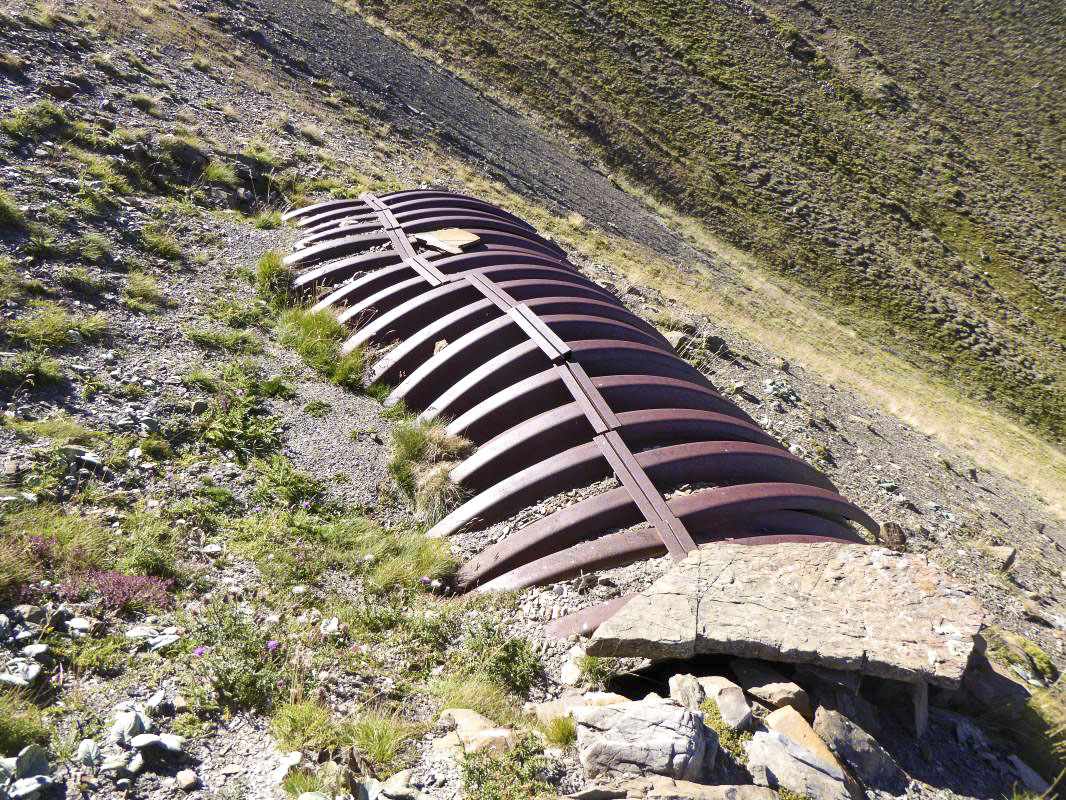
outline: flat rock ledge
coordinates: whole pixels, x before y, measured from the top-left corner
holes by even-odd
[[[588,655],[687,659],[699,654],[724,654],[782,662],[808,663],[912,683],[926,682],[952,689],[958,687],[983,621],[983,611],[970,590],[959,585],[922,555],[901,553],[867,545],[821,542],[750,546],[731,543],[703,544],[647,589],[637,595],[594,633],[587,649]]]

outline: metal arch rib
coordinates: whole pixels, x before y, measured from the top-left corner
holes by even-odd
[[[510,571],[477,579],[460,571],[455,584],[461,592],[475,587],[480,591],[514,591],[569,579],[590,572],[624,566],[638,561],[667,555],[667,549],[654,529],[646,528],[603,535],[526,563]],[[747,520],[731,520],[719,531],[693,533],[693,538],[699,543],[728,540],[750,545],[786,542],[830,542],[835,541],[862,542],[851,530],[840,524],[803,512],[781,511],[751,515]]]
[[[508,475],[537,463],[591,438],[594,432],[578,403],[568,403],[528,419],[480,446],[476,451],[452,470],[451,476],[454,481],[473,491],[480,491],[498,480],[501,475]],[[692,441],[749,441],[780,448],[776,441],[756,426],[719,413],[690,409],[671,408],[667,409],[642,409],[618,414],[619,424],[617,431],[632,449],[656,444],[664,446]]]
[[[437,305],[437,298],[444,296],[436,293],[444,287],[439,287],[421,297],[413,299],[376,320],[374,325],[362,328],[357,336],[361,342],[377,341],[384,342],[392,338],[404,338],[415,335],[428,318],[436,318],[439,314],[450,313],[455,307]],[[512,288],[522,294],[531,293],[537,287],[544,285],[546,293],[553,291],[558,292],[565,286],[572,287],[567,290],[570,294],[586,293],[592,295],[593,291],[567,279],[553,268],[541,266],[528,266],[515,264],[492,267],[476,273],[484,277],[491,277],[496,286],[502,291],[510,293]],[[460,293],[449,296],[457,303],[464,299],[471,304],[478,302],[485,296],[466,280],[453,280],[446,284]],[[430,303],[434,305],[434,309],[429,308]]]
[[[692,482],[736,483],[771,480],[832,490],[832,484],[818,471],[781,448],[748,442],[712,441],[666,446],[634,454],[635,461],[657,488]],[[434,526],[427,535],[435,537],[451,536],[476,522],[481,526],[506,518],[524,507],[571,487],[585,485],[609,476],[609,468],[596,442],[578,446],[512,474],[474,496]]]
[[[489,579],[613,529],[629,527],[642,521],[627,491],[618,488],[593,496],[538,520],[482,551],[461,568],[460,577],[469,584]],[[757,482],[700,491],[668,501],[669,507],[697,538],[735,525],[736,521],[750,515],[782,511],[798,511],[831,515],[852,520],[876,532],[877,526],[866,514],[835,492],[806,485],[777,482]]]

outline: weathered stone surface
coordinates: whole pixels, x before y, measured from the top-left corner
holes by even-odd
[[[585,706],[601,706],[629,702],[628,698],[614,693],[589,691],[583,694],[572,694],[539,704],[529,704],[529,708],[543,725],[556,718],[570,716],[573,709]]]
[[[670,677],[668,683],[670,691],[670,698],[674,700],[681,705],[698,711],[705,697],[705,692],[694,675],[687,674],[678,674]]]
[[[586,773],[592,777],[606,774],[661,775],[687,780],[698,780],[713,766],[718,746],[716,734],[704,726],[700,714],[671,702],[630,702],[600,707],[584,707],[572,711],[577,724],[577,744],[580,762]]]
[[[489,750],[497,752],[503,752],[511,748],[517,740],[517,735],[511,728],[490,728],[473,731],[455,730],[433,741],[433,748],[439,752],[454,754],[462,752],[471,753],[483,750]]]
[[[792,706],[783,706],[770,713],[764,721],[768,728],[783,734],[814,754],[821,761],[842,766],[824,742],[805,719]]]
[[[1049,791],[1051,787],[1049,783],[1040,775],[1019,758],[1017,755],[1010,755],[1007,760],[1013,771],[1018,775],[1026,789],[1034,794],[1043,795]]]
[[[972,592],[957,585],[925,557],[864,545],[821,542],[749,546],[719,542],[702,546],[632,600],[596,631],[586,651],[592,656],[644,656],[652,659],[689,658],[701,653],[720,653],[777,661],[809,663],[909,682],[925,681],[952,689],[958,685],[984,617]]]
[[[814,730],[836,756],[848,767],[864,786],[896,794],[901,793],[905,788],[907,780],[905,775],[893,759],[872,736],[839,712],[820,707],[815,713]]]
[[[781,787],[800,794],[812,800],[851,800],[843,772],[837,764],[824,762],[790,738],[776,731],[759,731],[744,745],[749,761],[748,767],[756,785],[777,788]]]
[[[452,726],[464,732],[472,732],[498,727],[493,721],[470,709],[452,708],[441,711],[440,720],[443,724]]]
[[[664,776],[653,776],[628,780],[600,788],[602,792],[619,792],[614,797],[630,800],[776,800],[777,794],[768,788],[750,785],[706,785],[683,780],[677,780]]]
[[[767,664],[746,659],[733,659],[730,665],[744,690],[768,707],[774,709],[789,705],[806,717],[810,716],[810,704],[806,691],[797,684],[789,680]]]
[[[466,752],[477,752],[485,749],[501,752],[510,749],[518,738],[512,729],[497,726],[494,722],[473,710],[465,709],[447,709],[441,713],[441,720],[444,724],[454,726],[454,730],[433,741],[433,748],[438,751],[447,753]]]
[[[699,684],[704,691],[706,697],[714,701],[718,708],[719,714],[726,725],[735,730],[745,730],[751,727],[752,719],[752,710],[741,687],[726,678],[718,676],[708,676],[698,678]]]

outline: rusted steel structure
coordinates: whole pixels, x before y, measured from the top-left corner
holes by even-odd
[[[582,499],[511,533],[463,565],[456,579],[459,590],[519,589],[668,554],[678,559],[702,543],[728,539],[749,543],[822,540],[861,541],[848,520],[877,532],[877,523],[839,494],[824,475],[791,454],[681,357],[655,328],[628,310],[617,298],[581,274],[558,247],[520,219],[481,200],[444,191],[416,190],[321,203],[288,213],[306,233],[285,262],[302,270],[294,285],[353,330],[343,349],[366,347],[385,350],[367,379],[394,387],[386,403],[402,402],[425,418],[448,419],[448,432],[471,438],[477,449],[450,472],[453,480],[470,491],[470,498],[426,534],[440,537],[507,519],[527,506],[614,475],[619,486]],[[559,633],[590,629],[619,605],[617,601],[554,624]],[[668,499],[670,489],[685,483],[709,487]]]

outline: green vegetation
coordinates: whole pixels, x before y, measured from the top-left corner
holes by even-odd
[[[279,321],[279,342],[284,346],[294,349],[308,366],[337,385],[354,390],[362,387],[363,353],[358,349],[346,354],[340,354],[341,345],[350,333],[327,311],[314,312],[302,309],[293,309],[284,313]]]
[[[489,623],[482,623],[472,628],[464,640],[461,658],[464,669],[468,674],[481,675],[508,691],[520,694],[526,693],[540,676],[540,665],[529,641],[520,637],[507,636],[499,626]]]
[[[84,268],[76,267],[65,267],[57,274],[57,282],[68,289],[86,294],[95,295],[100,293],[108,288],[109,283],[105,278],[95,275]]]
[[[159,288],[158,283],[152,276],[142,272],[131,272],[128,277],[126,287],[123,293],[121,303],[126,309],[139,313],[153,313],[167,304],[167,298]]]
[[[33,348],[62,347],[84,340],[91,341],[101,338],[107,331],[107,323],[103,314],[83,315],[70,314],[61,304],[50,301],[37,301],[31,305],[33,312],[15,319],[6,325],[6,334],[15,341]]]
[[[10,136],[19,140],[38,141],[48,136],[63,130],[69,125],[69,120],[63,110],[50,101],[40,100],[23,109],[17,109],[0,120],[0,128]]]
[[[292,304],[293,298],[292,282],[295,277],[295,273],[291,269],[284,265],[280,254],[274,251],[268,251],[262,256],[257,264],[255,278],[256,289],[260,297],[270,303],[274,308],[279,310]]]
[[[619,674],[619,663],[617,659],[606,657],[586,656],[579,657],[577,663],[581,676],[582,682],[588,685],[599,687],[606,687],[610,681]]]
[[[700,709],[703,714],[704,724],[716,732],[720,745],[739,765],[747,765],[747,755],[743,745],[753,737],[753,732],[735,730],[725,723],[716,702],[711,698],[706,698]]]
[[[141,233],[141,241],[144,248],[149,252],[162,258],[172,261],[179,261],[183,259],[184,252],[181,246],[159,225],[152,225],[144,228]]]
[[[231,165],[216,161],[211,161],[204,168],[202,172],[202,177],[206,183],[221,185],[230,188],[234,188],[239,184],[239,180],[235,171]]]
[[[161,116],[161,112],[158,106],[159,100],[143,93],[138,93],[130,96],[130,101],[133,106],[143,111],[151,116],[157,117]]]
[[[254,355],[262,350],[262,343],[256,336],[246,331],[216,331],[205,328],[186,326],[183,330],[187,337],[197,345],[206,349],[245,355]]]
[[[63,379],[62,367],[58,361],[40,352],[22,352],[0,362],[0,388],[15,389],[24,385],[35,387],[60,384]]]
[[[545,738],[549,743],[558,747],[567,747],[573,744],[576,740],[576,723],[572,717],[566,716],[553,718],[545,725],[543,731]]]
[[[0,755],[13,756],[29,744],[47,744],[50,738],[49,729],[40,710],[30,701],[18,693],[8,690],[0,690]]]
[[[511,749],[503,753],[496,753],[487,749],[466,755],[461,763],[465,796],[471,800],[526,800],[552,794],[552,787],[544,779],[544,774],[552,761],[543,753],[533,737],[527,735]]]
[[[322,419],[332,410],[332,405],[316,399],[312,399],[305,404],[301,411],[315,418]]]
[[[129,643],[120,636],[106,636],[102,638],[55,636],[50,638],[49,644],[56,656],[67,669],[81,676],[97,675],[104,676],[114,676],[122,673],[129,658],[126,648]]]
[[[46,577],[55,581],[104,564],[110,537],[96,520],[42,506],[21,508],[0,517],[0,598],[9,598],[18,585]]]
[[[246,302],[227,299],[219,299],[211,307],[208,312],[212,318],[232,328],[241,329],[265,325],[268,317],[267,308],[261,303],[249,306]]]
[[[266,230],[277,229],[280,225],[282,216],[280,211],[265,210],[255,216],[252,221],[254,226],[259,229]]]
[[[111,249],[109,240],[101,234],[90,232],[81,236],[78,242],[77,249],[79,255],[82,259],[95,264],[102,263],[110,257]]]
[[[325,137],[321,130],[315,124],[307,122],[299,126],[299,134],[311,143],[317,145],[322,145],[325,141]]]
[[[519,705],[515,697],[503,688],[496,682],[481,675],[450,671],[443,677],[433,682],[429,687],[430,692],[437,700],[441,709],[454,708],[465,708],[473,710],[501,725],[515,725],[522,721]]]
[[[23,214],[12,196],[4,190],[0,190],[0,228],[6,228],[20,230],[26,228],[26,222]]]
[[[216,601],[208,606],[201,615],[191,622],[189,639],[203,649],[193,662],[193,670],[205,683],[190,686],[191,693],[200,698],[201,704],[210,707],[211,703],[232,711],[247,709],[268,711],[292,690],[295,671],[287,663],[288,649],[284,643],[237,606]]]
[[[177,564],[178,559],[172,527],[159,517],[141,513],[136,513],[127,518],[122,527],[126,538],[123,544],[124,553],[118,560],[116,565],[118,570],[130,574],[152,576],[162,578],[176,578],[180,575]]]
[[[411,500],[423,521],[431,525],[440,519],[463,499],[463,492],[448,476],[448,466],[469,451],[471,443],[463,437],[447,435],[445,422],[438,420],[427,422],[415,419],[407,419],[399,422],[392,430],[391,456],[388,465],[389,473],[406,496]]]
[[[198,422],[202,441],[224,452],[229,453],[241,463],[247,463],[253,459],[264,457],[276,451],[281,445],[281,430],[278,419],[267,414],[263,404],[264,397],[277,396],[283,389],[280,381],[261,381],[250,371],[237,366],[228,369],[220,379],[201,374],[190,376],[200,388],[208,387],[217,393],[214,403]]]

